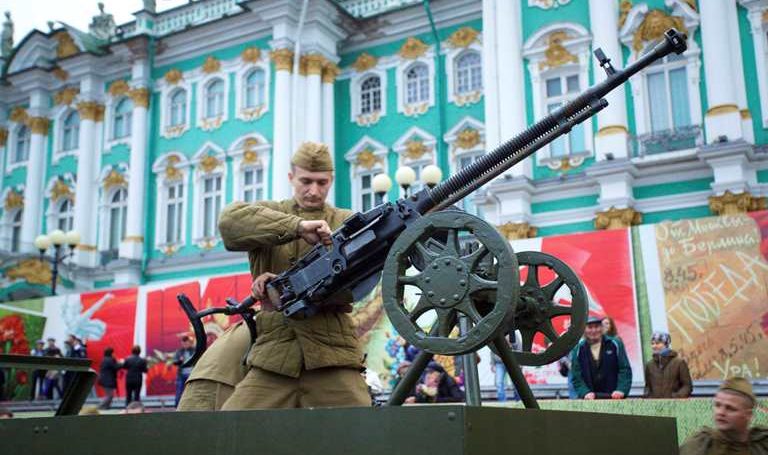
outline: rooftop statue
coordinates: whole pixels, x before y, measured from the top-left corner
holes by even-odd
[[[5,14],[6,19],[3,24],[2,33],[0,40],[0,56],[4,57],[8,57],[11,53],[13,49],[13,31],[14,27],[10,11],[6,11]]]
[[[98,6],[100,13],[92,18],[92,22],[89,26],[89,30],[90,34],[99,39],[104,40],[108,40],[115,35],[116,29],[116,24],[113,15],[104,12],[104,3],[100,2],[99,1]]]

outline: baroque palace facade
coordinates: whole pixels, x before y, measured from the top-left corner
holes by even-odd
[[[49,32],[33,31],[13,46],[11,17],[4,23],[0,103],[1,191],[0,248],[4,273],[1,300],[48,293],[49,267],[36,259],[35,236],[57,229],[79,231],[82,240],[63,271],[64,286],[74,291],[247,271],[245,255],[225,251],[215,226],[220,209],[233,200],[283,199],[291,195],[286,177],[291,152],[304,139],[328,143],[334,152],[338,172],[332,196],[338,206],[364,210],[373,204],[372,176],[384,172],[393,177],[398,167],[437,164],[445,175],[456,171],[605,77],[590,53],[600,46],[619,68],[631,63],[670,26],[688,33],[688,50],[681,56],[667,57],[610,94],[607,109],[478,191],[464,206],[481,215],[511,239],[621,227],[764,208],[768,170],[768,0],[432,0],[427,7],[419,0],[309,0],[303,15],[301,0],[199,0],[158,14],[148,1],[132,22],[117,25],[105,11],[95,16],[88,32],[51,22]],[[387,195],[390,201],[402,195],[396,184]]]

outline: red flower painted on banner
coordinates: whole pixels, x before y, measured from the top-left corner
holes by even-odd
[[[155,351],[155,355],[148,359],[149,366],[146,378],[148,386],[148,390],[157,391],[163,391],[174,390],[177,373],[177,367],[172,364],[173,353],[163,353],[159,351]]]
[[[24,322],[20,315],[14,314],[0,318],[0,350],[5,353],[16,354],[29,354],[29,343],[26,336]]]

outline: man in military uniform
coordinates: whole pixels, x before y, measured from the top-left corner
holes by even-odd
[[[258,338],[248,354],[246,375],[223,405],[224,410],[337,406],[369,406],[370,400],[365,383],[360,373],[362,354],[349,312],[351,301],[344,305],[329,306],[317,314],[307,318],[288,318],[275,311],[261,311],[256,318]],[[230,250],[248,252],[255,296],[263,299],[265,283],[276,273],[283,272],[318,242],[329,243],[332,230],[339,226],[352,212],[327,206],[325,200],[333,181],[333,165],[327,146],[315,143],[304,143],[293,156],[291,171],[288,176],[294,191],[294,198],[278,202],[264,201],[252,204],[237,202],[226,207],[220,217],[219,227],[225,246]],[[232,369],[231,359],[224,361],[223,357],[211,355],[203,358],[193,372],[188,387],[203,379],[195,374],[197,370]],[[243,356],[242,341],[229,341],[233,348],[226,356],[236,359],[233,353]],[[237,332],[248,332],[245,328],[233,329],[228,339],[238,339]],[[180,409],[184,410],[184,397]]]

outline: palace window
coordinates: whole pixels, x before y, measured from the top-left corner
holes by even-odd
[[[10,251],[15,253],[20,251],[20,244],[22,225],[23,209],[18,209],[14,214],[11,219],[11,226],[10,224],[11,236]]]
[[[243,201],[248,202],[252,202],[264,200],[264,172],[262,167],[248,167],[243,172]]]
[[[647,91],[651,132],[659,132],[669,130],[674,130],[691,125],[691,119],[688,89],[687,63],[686,58],[680,55],[674,54],[657,61],[646,72]]]
[[[575,74],[569,74],[545,78],[545,100],[547,111],[549,114],[557,109],[580,94],[580,86],[579,75]],[[550,156],[553,158],[559,158],[569,156],[575,153],[583,152],[586,150],[585,141],[585,131],[583,123],[573,127],[569,134],[558,138],[550,144]]]
[[[406,81],[406,92],[405,100],[406,104],[415,104],[429,101],[430,88],[429,71],[427,65],[419,63],[412,66],[407,70],[405,75]]]
[[[361,211],[367,211],[382,203],[384,198],[384,194],[376,194],[374,193],[372,184],[373,178],[379,172],[368,172],[357,175],[360,180],[360,192],[359,194]]]
[[[466,168],[477,160],[483,154],[479,153],[475,153],[473,154],[464,154],[458,157],[456,163],[458,168],[457,171],[460,171]],[[472,200],[475,193],[472,193],[461,200],[460,205],[462,209],[468,213],[478,215],[478,209]]]
[[[67,114],[63,121],[62,140],[62,151],[69,151],[76,150],[79,145],[79,134],[80,118],[77,111],[73,110]]]
[[[207,85],[205,92],[205,118],[215,118],[223,115],[224,111],[224,82],[220,79],[215,79]]]
[[[169,182],[165,187],[165,223],[164,244],[176,244],[183,243],[182,232],[184,209],[184,185],[180,182]]]
[[[255,108],[264,104],[265,102],[265,72],[259,68],[249,72],[245,79],[244,102],[244,107],[247,109]]]
[[[370,76],[363,81],[361,85],[360,96],[360,114],[370,114],[376,112],[381,111],[382,103],[381,80],[379,76]]]
[[[481,57],[479,53],[474,51],[470,51],[463,54],[455,60],[456,88],[456,94],[461,95],[471,93],[477,91],[482,90],[482,74]]]
[[[127,189],[123,188],[116,189],[111,197],[107,208],[108,212],[108,224],[109,228],[107,245],[109,250],[118,250],[121,240],[125,237],[126,231],[127,207]]]
[[[222,206],[223,195],[222,190],[222,175],[214,175],[202,178],[202,196],[203,214],[202,236],[205,238],[217,237],[218,232],[217,227],[218,219]]]
[[[56,213],[56,219],[55,224],[56,228],[65,232],[69,231],[73,229],[74,215],[74,205],[71,199],[65,197],[59,204]]]
[[[132,102],[127,98],[123,98],[115,105],[113,123],[113,133],[112,135],[113,139],[119,139],[128,137],[131,135],[132,121]]]
[[[29,157],[30,143],[31,137],[29,128],[22,125],[17,129],[14,153],[11,155],[13,164],[26,162]]]
[[[171,96],[170,101],[170,105],[169,126],[180,126],[186,124],[187,96],[187,92],[183,89],[177,89]]]

